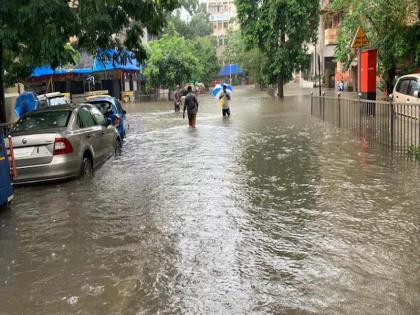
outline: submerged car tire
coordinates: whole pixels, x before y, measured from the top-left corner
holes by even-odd
[[[80,174],[80,179],[88,179],[93,177],[93,167],[92,162],[88,157],[84,157],[82,161],[81,169]]]
[[[122,144],[119,138],[117,138],[114,145],[114,155],[117,156],[121,155],[122,149]]]

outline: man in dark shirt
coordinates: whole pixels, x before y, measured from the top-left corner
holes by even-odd
[[[196,96],[192,92],[192,87],[188,85],[187,91],[188,93],[186,97],[184,102],[183,113],[183,118],[185,118],[185,111],[187,111],[189,122],[189,126],[193,128],[195,128],[196,124],[196,116],[198,111],[198,107],[199,105]]]

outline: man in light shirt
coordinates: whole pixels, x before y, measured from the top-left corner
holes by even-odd
[[[222,108],[222,113],[223,117],[230,117],[230,108],[229,103],[231,99],[230,93],[227,90],[227,86],[225,85],[223,85],[223,90],[220,95],[219,98]]]

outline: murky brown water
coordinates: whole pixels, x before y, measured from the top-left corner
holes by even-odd
[[[418,314],[420,309],[420,187],[418,164],[385,155],[378,150],[310,117],[306,98],[299,95],[280,102],[250,92],[237,90],[234,95],[231,120],[222,120],[219,106],[209,97],[202,98],[197,130],[188,130],[186,122],[172,112],[169,104],[131,105],[130,110],[131,131],[122,156],[108,162],[99,170],[92,182],[71,182],[46,186],[18,188],[12,209],[0,215],[0,314],[289,314]]]

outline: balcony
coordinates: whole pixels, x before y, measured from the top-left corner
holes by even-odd
[[[337,28],[327,28],[329,29],[325,29],[324,34],[324,44],[327,45],[333,45],[337,44]]]

